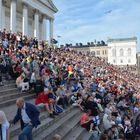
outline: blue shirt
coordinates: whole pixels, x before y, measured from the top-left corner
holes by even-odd
[[[30,121],[30,119],[28,115],[27,114],[25,108],[26,110],[25,102],[21,112],[22,119],[25,124],[28,124]]]

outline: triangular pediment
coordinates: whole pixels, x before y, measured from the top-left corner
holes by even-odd
[[[58,10],[54,4],[52,0],[41,0],[44,4],[45,2],[45,6],[46,5],[55,12],[59,11]]]
[[[52,8],[53,6],[53,8],[57,13],[58,10],[54,4],[52,0],[48,0],[48,1],[51,6]]]

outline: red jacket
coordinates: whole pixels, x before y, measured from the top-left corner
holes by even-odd
[[[44,94],[44,92],[41,92],[38,96],[36,100],[35,101],[36,106],[38,104],[44,103],[43,104],[49,103],[49,99],[47,94]]]

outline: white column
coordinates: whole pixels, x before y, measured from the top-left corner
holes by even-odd
[[[51,41],[53,38],[53,25],[54,19],[50,19],[50,43],[51,45]]]
[[[10,18],[10,30],[14,33],[16,33],[16,0],[11,0],[11,11],[10,15],[11,13]]]
[[[39,11],[36,10],[35,12],[34,19],[34,38],[35,36],[38,40],[39,38]]]
[[[4,30],[5,26],[5,2],[3,0],[2,11],[3,11],[2,14],[2,27]]]
[[[25,4],[23,4],[23,19],[22,24],[23,22],[22,29],[23,35],[28,35],[28,6]]]
[[[0,30],[2,30],[2,0],[0,0]]]
[[[44,14],[43,18],[42,27],[42,40],[47,40],[47,27],[46,16]]]

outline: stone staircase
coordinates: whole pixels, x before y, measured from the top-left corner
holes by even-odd
[[[33,140],[52,140],[53,135],[57,133],[57,134],[61,135],[62,139],[63,140],[91,140],[91,133],[80,127],[79,122],[81,114],[82,113],[79,108],[70,107],[62,113],[55,118],[53,119],[49,117],[46,111],[41,112],[40,118],[41,122],[41,124],[38,128],[34,128],[33,133]],[[31,92],[27,93],[19,93],[17,89],[15,87],[14,81],[11,80],[9,81],[4,82],[4,86],[0,87],[0,110],[3,110],[6,114],[7,117],[9,121],[11,121],[16,113],[17,108],[15,104],[17,98],[19,97],[23,97],[27,102],[34,103],[35,98],[35,94]],[[10,130],[10,140],[18,140],[18,135],[20,132],[20,125],[18,122],[17,124],[11,127]]]

